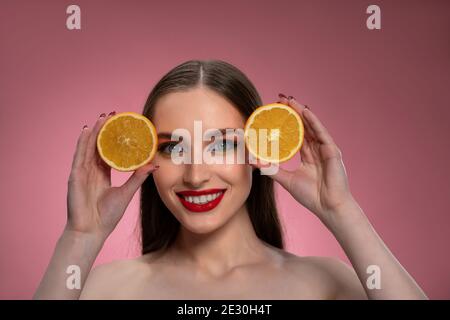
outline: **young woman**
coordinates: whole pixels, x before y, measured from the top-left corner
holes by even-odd
[[[66,226],[58,242],[47,270],[35,295],[36,299],[327,299],[422,299],[427,297],[381,240],[351,193],[340,150],[317,116],[293,97],[280,94],[280,102],[295,108],[305,123],[305,141],[300,151],[301,161],[297,170],[291,172],[280,169],[275,175],[261,175],[261,164],[208,164],[204,163],[174,164],[170,155],[179,142],[170,140],[174,129],[184,128],[194,137],[194,121],[202,121],[202,129],[243,128],[247,118],[262,102],[255,88],[246,76],[235,67],[223,61],[204,61],[187,61],[167,73],[151,91],[143,112],[155,125],[159,136],[158,153],[151,162],[133,173],[127,182],[119,187],[111,187],[111,169],[102,162],[96,150],[96,138],[101,127],[113,113],[101,115],[93,128],[85,127],[80,134],[68,183],[68,216]],[[353,269],[333,258],[296,256],[283,250],[283,242],[273,190],[274,180],[287,190],[298,202],[318,217],[334,235],[351,261]],[[101,265],[90,271],[93,263],[106,239],[118,223],[135,193],[141,186],[141,203],[142,257]],[[199,194],[222,197],[218,205],[204,212],[193,212],[185,202],[198,201]],[[213,146],[212,152],[224,155],[243,143],[242,136],[237,135]],[[68,289],[66,268],[72,265],[78,266],[81,273],[81,289]],[[368,286],[368,269],[375,267],[381,287]],[[181,149],[176,152],[192,152]]]

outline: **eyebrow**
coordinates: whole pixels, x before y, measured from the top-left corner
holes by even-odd
[[[244,130],[241,128],[222,128],[220,129],[216,129],[212,130],[204,136],[206,137],[204,138],[208,138],[218,131],[222,133],[222,135],[226,135],[226,130],[231,130],[235,131],[239,129]],[[168,132],[161,132],[157,135],[159,139],[172,139],[172,133]],[[174,138],[177,139],[183,136],[174,135]]]

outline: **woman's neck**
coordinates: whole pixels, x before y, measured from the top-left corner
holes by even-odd
[[[268,257],[268,252],[267,248],[264,244],[257,236],[254,229],[245,206],[244,206],[224,225],[220,228],[210,233],[204,234],[200,234],[194,233],[181,226],[176,239],[170,250],[172,258],[178,263],[183,263],[190,264],[199,270],[215,275],[225,274],[229,271],[238,266],[260,262]]]

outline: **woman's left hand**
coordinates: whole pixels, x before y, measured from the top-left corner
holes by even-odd
[[[356,203],[350,191],[345,168],[342,159],[342,154],[340,150],[325,127],[314,113],[303,105],[299,103],[292,97],[287,98],[280,94],[280,102],[293,108],[298,112],[304,123],[305,131],[303,144],[300,150],[301,162],[299,167],[293,171],[288,171],[279,167],[277,173],[268,175],[283,186],[297,201],[308,209],[325,222],[329,221],[334,212],[338,211],[340,207],[350,203]],[[265,166],[259,163],[255,167],[263,168]]]

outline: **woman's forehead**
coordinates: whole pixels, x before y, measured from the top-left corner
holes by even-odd
[[[210,89],[197,88],[183,92],[176,92],[168,94],[158,99],[152,121],[155,125],[157,131],[172,131],[178,128],[184,128],[188,130],[193,130],[195,121],[201,121],[204,130],[212,128],[243,128],[245,124],[245,120],[240,113],[237,108],[226,99]]]

